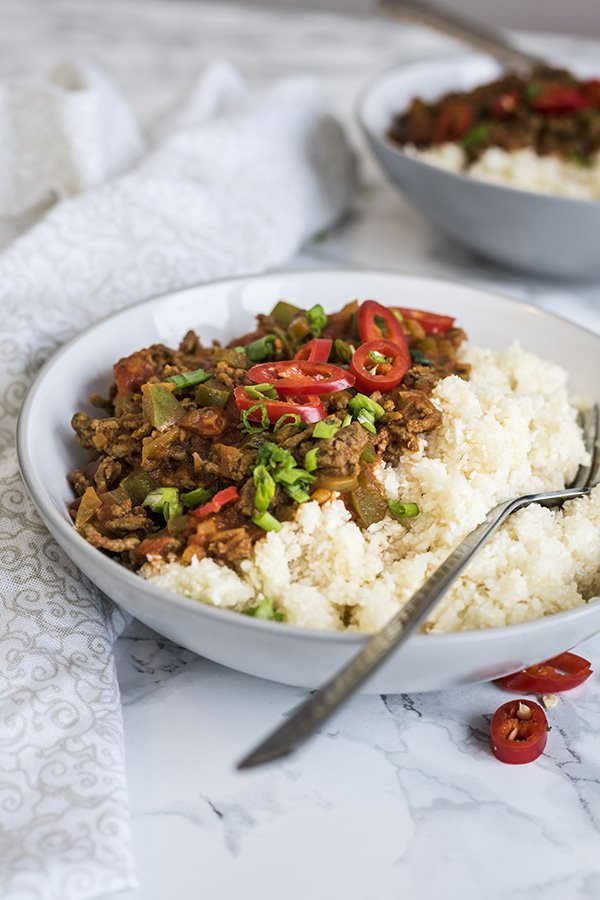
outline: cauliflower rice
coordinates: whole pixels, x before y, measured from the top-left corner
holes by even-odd
[[[413,146],[405,147],[406,152],[411,156],[458,174],[466,174],[481,180],[535,192],[586,200],[600,199],[600,152],[594,156],[591,167],[583,167],[553,155],[539,156],[534,150],[527,148],[509,152],[499,147],[488,147],[478,159],[468,166],[467,155],[459,143],[445,143],[430,149],[419,150]]]
[[[454,548],[498,502],[523,493],[563,488],[586,458],[575,406],[568,400],[566,371],[514,345],[503,353],[469,347],[460,355],[473,366],[469,382],[452,375],[439,382],[431,398],[443,415],[442,425],[422,440],[419,452],[405,455],[397,468],[382,466],[379,474],[389,497],[419,503],[418,517],[399,521],[389,517],[361,531],[339,498],[321,505],[310,501],[299,507],[296,518],[257,543],[252,558],[241,563],[241,575],[211,559],[194,559],[191,565],[151,561],[141,571],[150,582],[199,601],[240,612],[256,606],[267,595],[288,623],[311,628],[371,632],[381,628]],[[569,502],[560,510],[533,505],[513,515],[481,552],[435,610],[424,629],[434,633],[514,624],[578,606],[600,592],[600,486],[590,496]]]

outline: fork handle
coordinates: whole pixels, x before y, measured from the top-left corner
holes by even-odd
[[[380,0],[380,7],[393,15],[418,21],[436,30],[468,43],[480,50],[493,56],[505,64],[519,70],[526,70],[545,65],[541,58],[517,49],[498,31],[475,22],[449,9],[440,7],[424,0]]]
[[[274,732],[238,765],[241,769],[265,762],[290,752],[336,711],[398,647],[403,644],[457,579],[479,549],[513,512],[534,502],[549,506],[560,505],[566,501],[589,493],[589,488],[571,488],[560,491],[529,495],[501,503],[492,509],[481,524],[466,537],[382,629],[370,638],[359,653],[295,711],[280,728]]]

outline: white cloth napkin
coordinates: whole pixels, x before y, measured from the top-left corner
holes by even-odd
[[[43,527],[25,493],[18,474],[13,435],[15,417],[28,382],[51,351],[90,322],[129,302],[215,277],[258,271],[283,262],[315,233],[334,224],[349,203],[354,184],[354,158],[340,128],[328,114],[315,83],[307,79],[288,80],[258,93],[249,91],[238,72],[223,63],[208,70],[185,103],[159,126],[149,149],[144,149],[135,120],[105,75],[74,63],[47,82],[12,83],[0,89],[0,171],[0,217],[7,233],[18,222],[17,231],[56,198],[64,198],[0,254],[0,684],[0,896],[5,900],[79,900],[133,885],[134,879],[129,837],[119,698],[111,647],[124,619],[76,570]]]

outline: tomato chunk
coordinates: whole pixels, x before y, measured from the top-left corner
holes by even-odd
[[[490,741],[493,754],[502,762],[510,764],[523,764],[533,761],[542,754],[547,742],[548,723],[543,709],[536,703],[530,700],[521,699],[509,701],[500,706],[493,715],[490,726]]]
[[[565,652],[543,663],[534,665],[507,676],[497,679],[496,683],[507,689],[539,694],[546,693],[556,693],[574,688],[582,683],[592,674],[591,663],[582,657],[569,652]]]
[[[141,386],[154,374],[154,366],[147,360],[138,353],[134,353],[129,356],[122,358],[115,363],[113,370],[114,374],[114,378],[118,393],[124,396],[129,396],[135,392],[140,390]]]
[[[268,383],[273,385],[279,395],[293,395],[298,397],[308,395],[322,395],[340,391],[354,385],[354,376],[338,366],[329,363],[313,362],[306,360],[288,360],[290,361],[266,362],[253,366],[247,373],[248,377],[257,384]]]

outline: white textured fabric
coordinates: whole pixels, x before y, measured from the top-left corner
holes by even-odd
[[[106,75],[90,64],[65,62],[54,69],[47,78],[13,78],[0,86],[0,246],[28,227],[36,217],[56,201],[79,193],[124,170],[140,156],[144,148],[144,141],[132,112]]]
[[[42,526],[20,482],[13,442],[14,421],[27,384],[50,352],[91,321],[131,301],[219,276],[257,271],[285,261],[310,235],[333,224],[348,205],[354,182],[354,159],[340,128],[328,115],[314,82],[295,78],[256,95],[248,91],[238,73],[224,64],[208,70],[185,104],[159,126],[153,147],[128,172],[62,201],[0,255],[0,624],[0,896],[5,900],[78,900],[132,885],[133,867],[129,842],[120,709],[111,645],[123,622],[119,612],[81,576]],[[52,183],[56,195],[67,196],[132,160],[139,150],[139,136],[132,124],[128,138],[107,152],[96,146],[106,125],[106,104],[98,102],[84,129],[64,128],[71,140],[64,168],[43,169],[46,153],[39,151],[41,189],[31,171],[29,199],[19,210],[4,183],[1,209],[20,215],[47,203],[46,187]],[[114,106],[122,123],[127,117],[121,100]],[[35,106],[35,92],[31,88],[27,102]],[[41,87],[39,101],[44,104],[46,87]]]

